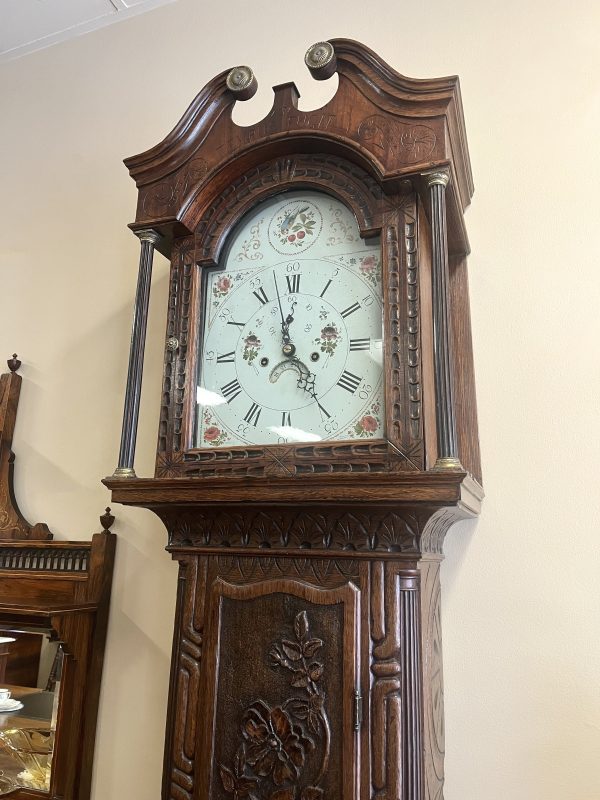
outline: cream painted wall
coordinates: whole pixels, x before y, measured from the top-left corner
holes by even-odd
[[[240,123],[260,119],[271,106],[271,85],[293,79],[299,85],[304,109],[322,105],[334,88],[311,81],[301,59],[309,43],[332,35],[362,39],[403,73],[417,77],[460,74],[477,193],[466,218],[472,243],[471,286],[480,425],[487,495],[481,520],[458,525],[449,536],[443,576],[447,737],[446,800],[592,800],[600,798],[600,636],[597,451],[599,440],[599,220],[600,74],[597,42],[600,6],[592,1],[522,0],[407,3],[389,0],[366,4],[351,0],[283,7],[274,3],[207,3],[179,0],[172,5],[4,65],[0,69],[0,355],[21,354],[24,383],[16,438],[18,495],[27,518],[47,521],[59,538],[89,536],[109,498],[99,479],[113,471],[118,445],[139,243],[126,228],[135,211],[135,188],[120,160],[160,141],[206,81],[222,69],[240,63],[252,64],[260,83],[259,95],[235,114]],[[98,731],[93,800],[158,800],[176,570],[164,552],[165,530],[150,512],[115,507],[119,545]],[[167,287],[167,263],[156,259],[137,463],[138,475],[151,474],[156,435]]]

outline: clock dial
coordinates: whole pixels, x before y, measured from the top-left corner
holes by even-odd
[[[381,252],[378,240],[362,241],[353,215],[344,205],[324,194],[306,191],[280,194],[250,212],[235,232],[223,269],[208,271],[205,287],[204,328],[201,339],[196,446],[204,448],[225,447],[262,443],[269,444],[379,438],[383,437]]]

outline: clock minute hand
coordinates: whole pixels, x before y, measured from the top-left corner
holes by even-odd
[[[292,313],[288,314],[287,318],[284,318],[280,295],[274,269],[273,271],[273,275],[276,292],[281,318],[282,342],[282,348],[283,354],[287,357],[294,357],[297,348],[290,342],[289,324],[295,320]],[[291,311],[293,312],[295,304],[294,302]]]
[[[273,275],[277,298],[280,312],[281,320],[281,327],[283,339],[284,344],[289,342],[289,325],[284,318],[281,301],[280,295],[275,274],[275,270],[273,270]]]

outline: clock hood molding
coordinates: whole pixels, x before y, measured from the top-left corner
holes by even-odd
[[[173,238],[191,233],[203,213],[231,181],[227,165],[233,148],[244,161],[249,171],[264,162],[265,147],[283,157],[305,149],[313,134],[318,134],[318,152],[329,152],[353,162],[379,180],[385,192],[396,193],[404,180],[441,168],[449,168],[451,177],[448,193],[449,251],[455,255],[470,252],[462,214],[472,198],[473,187],[458,77],[414,79],[400,75],[365,45],[346,39],[331,39],[339,81],[337,93],[324,107],[309,111],[298,110],[299,92],[292,82],[274,87],[274,106],[264,119],[248,127],[236,125],[230,114],[238,97],[227,85],[228,70],[217,75],[199,93],[175,127],[162,142],[143,153],[124,160],[139,189],[136,221],[130,226],[135,230],[151,227],[163,236],[157,248],[168,256]]]

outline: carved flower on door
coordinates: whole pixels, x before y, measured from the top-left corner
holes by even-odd
[[[284,639],[274,645],[269,653],[272,665],[291,671],[290,687],[303,691],[286,698],[279,706],[271,707],[262,700],[256,700],[245,711],[242,718],[240,742],[232,768],[220,763],[219,768],[223,789],[236,800],[322,800],[325,794],[320,786],[328,768],[330,749],[330,728],[324,705],[325,695],[319,684],[323,676],[325,666],[315,658],[323,645],[322,639],[310,636],[307,612],[303,611],[296,615],[294,622],[294,639]],[[307,753],[314,752],[318,742],[322,750],[321,764],[317,778],[302,786]]]
[[[305,761],[305,749],[314,749],[314,744],[309,738],[305,737],[301,728],[294,726],[290,717],[281,707],[270,709],[263,701],[256,701],[245,713],[243,721],[243,734],[247,741],[246,752],[246,761],[260,777],[272,775],[273,782],[278,786],[289,780],[296,780]]]

